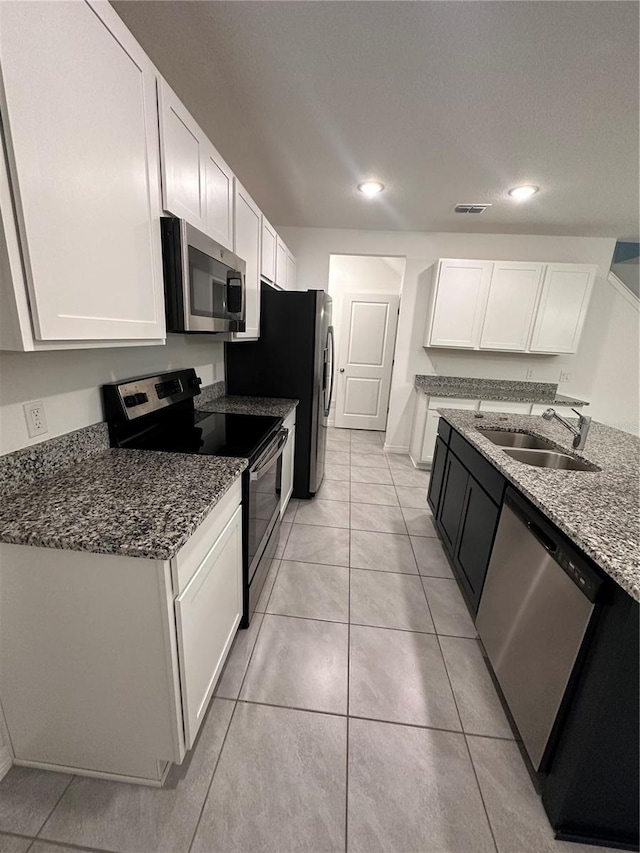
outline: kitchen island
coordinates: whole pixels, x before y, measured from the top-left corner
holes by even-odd
[[[579,646],[569,669],[542,761],[528,766],[540,785],[544,807],[559,839],[638,849],[638,685],[639,681],[638,622],[640,587],[638,504],[638,465],[640,445],[638,438],[594,422],[584,450],[579,454],[571,448],[571,434],[562,426],[537,417],[441,409],[428,499],[434,514],[435,525],[472,615],[483,614],[483,594],[491,585],[491,594],[509,614],[517,632],[525,619],[534,626],[557,600],[541,598],[537,612],[528,599],[514,600],[496,589],[492,557],[506,509],[503,501],[512,494],[540,520],[538,531],[551,533],[546,550],[553,558],[556,542],[565,542],[596,580],[598,591]],[[536,458],[534,449],[515,459],[508,444],[518,436],[547,449],[540,452],[563,454],[562,462],[582,470],[564,470],[528,464],[521,460]],[[557,630],[560,642],[565,620],[560,613],[545,636],[550,670],[557,664],[553,636]],[[525,551],[513,548],[513,573],[520,569]],[[541,688],[546,686],[543,666]]]

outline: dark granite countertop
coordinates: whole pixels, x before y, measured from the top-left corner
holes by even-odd
[[[536,404],[542,404],[584,407],[588,402],[557,393],[557,384],[549,383],[522,381],[485,379],[468,377],[452,377],[432,375],[415,375],[415,389],[427,396],[462,398],[511,402],[528,402]]]
[[[235,395],[226,395],[212,399],[206,400],[195,399],[196,408],[200,411],[236,414],[262,415],[286,418],[296,407],[299,401],[294,399],[243,396]]]
[[[188,539],[247,466],[247,460],[243,459],[104,448],[36,477],[15,480],[2,496],[0,503],[0,542],[164,560],[170,559]]]
[[[583,452],[574,451],[571,446],[571,437],[567,430],[556,422],[550,423],[538,416],[508,415],[486,412],[479,419],[473,412],[440,408],[439,413],[486,458],[523,494],[536,506],[606,573],[636,600],[640,602],[640,493],[638,473],[640,462],[640,438],[593,421]],[[601,471],[571,471],[540,468],[515,461],[500,448],[478,432],[479,428],[526,431],[551,440],[559,449],[599,466]]]

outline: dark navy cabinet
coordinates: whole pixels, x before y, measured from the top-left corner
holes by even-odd
[[[428,498],[442,541],[472,612],[477,610],[488,566],[499,517],[504,489],[504,480],[473,446],[448,426],[439,431],[429,487]]]

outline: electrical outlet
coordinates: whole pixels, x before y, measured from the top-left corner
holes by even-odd
[[[561,371],[560,374],[559,378],[559,382],[566,382],[570,381],[571,377],[571,373],[567,371]]]
[[[525,378],[527,380],[531,380],[533,377],[533,371],[532,369],[527,369]]]
[[[43,403],[40,401],[36,401],[29,403],[25,403],[23,407],[27,424],[28,434],[32,438],[48,432],[48,430]]]

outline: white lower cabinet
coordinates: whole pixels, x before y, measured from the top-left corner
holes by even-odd
[[[410,457],[416,467],[430,467],[434,453],[439,417],[438,408],[447,408],[469,410],[478,410],[482,412],[503,412],[509,414],[540,415],[552,404],[533,404],[526,402],[486,400],[474,400],[454,398],[428,397],[416,391],[417,397],[410,446]],[[574,417],[576,416],[569,407],[557,407],[553,407],[560,415]]]
[[[438,408],[477,410],[478,406],[478,400],[473,400],[458,398],[428,397],[421,393],[417,392],[417,398],[410,447],[410,456],[414,464],[418,467],[429,467],[433,459],[439,417]]]
[[[238,570],[242,562],[242,529],[241,508],[239,506],[184,591],[176,600],[175,609],[182,692],[182,698],[186,748],[190,749],[193,745],[240,621],[242,613],[242,573]]]
[[[0,700],[15,764],[158,786],[162,784],[172,762],[180,763],[197,735],[242,615],[241,487],[239,478],[171,561],[23,546],[0,543]]]
[[[281,497],[281,518],[283,517],[292,494],[293,488],[295,445],[295,434],[296,414],[295,410],[286,417],[283,425],[289,432],[288,438],[283,451],[282,458]]]

